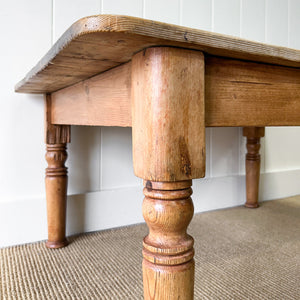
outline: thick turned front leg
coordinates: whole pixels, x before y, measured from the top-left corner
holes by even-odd
[[[183,49],[161,47],[147,49],[135,55],[132,61],[132,117],[133,139],[133,157],[135,174],[145,180],[143,215],[149,227],[149,234],[144,240],[143,247],[143,275],[145,300],[193,300],[194,275],[193,238],[185,233],[193,215],[193,205],[190,197],[192,193],[191,187],[192,179],[204,177],[205,171],[204,78],[204,58],[201,52]]]
[[[172,183],[147,181],[144,189],[143,216],[149,228],[149,234],[144,238],[143,247],[143,270],[144,292],[145,299],[161,299],[159,300],[177,299],[188,300],[193,299],[194,281],[194,259],[193,238],[187,234],[186,230],[193,216],[193,205],[191,197],[192,191],[191,186],[193,181],[189,180]]]
[[[70,143],[70,126],[66,125],[55,125],[51,123],[51,95],[46,95],[45,100],[45,141],[47,145],[46,148],[46,159],[48,166],[46,169],[46,176],[45,181],[46,189],[47,211],[48,233],[48,240],[45,245],[49,248],[59,248],[67,245],[67,242],[65,234],[66,228],[66,209],[67,187],[67,169],[65,166],[65,162],[67,158],[66,143]]]
[[[46,159],[48,164],[48,168],[46,168],[46,176],[45,180],[46,190],[47,210],[48,232],[48,240],[46,243],[47,248],[59,248],[68,244],[65,236],[66,220],[66,208],[67,186],[67,169],[65,166],[65,162],[67,158],[66,144],[48,144],[47,146]]]
[[[264,127],[243,127],[243,135],[247,137],[247,141],[246,148],[247,146],[246,161],[246,201],[245,206],[249,208],[258,208],[259,177],[260,179],[260,156],[259,152],[260,148],[260,138],[264,137],[265,129]]]

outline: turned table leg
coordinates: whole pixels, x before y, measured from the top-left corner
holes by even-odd
[[[135,55],[132,61],[132,80],[131,84],[132,102],[133,156],[135,174],[145,180],[143,211],[144,218],[149,228],[149,235],[144,239],[143,248],[143,270],[144,296],[145,300],[172,300],[176,299],[187,300],[193,299],[194,277],[194,261],[193,238],[187,234],[187,228],[193,216],[193,204],[190,197],[192,193],[192,179],[204,177],[205,171],[205,138],[204,95],[204,58],[202,52],[189,50],[164,47],[157,47],[148,49]]]
[[[245,206],[249,208],[258,208],[259,177],[260,179],[260,156],[259,152],[260,148],[260,138],[264,137],[265,129],[264,127],[243,127],[243,135],[247,137],[247,141],[246,148],[247,146],[246,161],[246,201]]]
[[[193,238],[186,233],[187,228],[193,216],[193,205],[191,197],[192,191],[191,187],[192,181],[172,182],[155,182],[147,181],[144,189],[143,216],[149,228],[149,234],[144,238],[143,247],[143,273],[144,291],[145,299],[193,299],[194,281],[194,259]]]
[[[67,158],[66,143],[70,142],[70,126],[64,125],[55,125],[51,124],[51,96],[46,94],[45,105],[45,140],[47,145],[46,148],[46,159],[48,166],[46,169],[46,176],[45,181],[46,191],[47,211],[48,233],[48,240],[45,245],[49,248],[60,248],[66,246],[67,242],[65,234],[66,228],[66,209],[67,187],[67,169],[65,166],[65,162]]]
[[[48,233],[48,240],[45,245],[49,248],[59,248],[68,244],[65,236],[66,210],[67,181],[67,169],[64,164],[67,158],[66,144],[48,144],[47,146],[46,159],[48,163],[48,168],[46,168],[46,174],[45,183],[46,189],[47,211]]]

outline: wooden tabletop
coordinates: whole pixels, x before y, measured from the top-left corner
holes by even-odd
[[[172,46],[199,50],[212,55],[293,67],[300,68],[300,51],[283,47],[274,46],[215,33],[133,17],[113,15],[97,15],[83,18],[73,24],[62,36],[49,51],[15,88],[16,92],[27,93],[46,93],[53,92],[81,81],[131,60],[132,56],[137,52],[152,46]]]

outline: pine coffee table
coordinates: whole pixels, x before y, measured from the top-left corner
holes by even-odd
[[[70,125],[119,126],[132,126],[134,170],[136,176],[144,179],[144,191],[143,214],[150,231],[143,241],[143,268],[144,296],[146,300],[155,299],[193,299],[194,281],[194,259],[193,238],[185,232],[193,216],[192,189],[192,179],[205,177],[205,127],[241,126],[247,139],[246,169],[247,207],[257,207],[260,160],[259,149],[265,126],[300,126],[300,51],[258,43],[219,34],[126,16],[98,15],[81,19],[72,25],[49,51],[15,88],[16,92],[45,94],[45,140],[47,147],[46,191],[48,226],[48,239],[46,247],[57,248],[66,246],[65,225],[67,185],[66,144],[70,142]]]

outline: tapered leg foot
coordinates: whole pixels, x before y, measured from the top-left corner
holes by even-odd
[[[246,161],[246,201],[245,206],[249,208],[255,208],[259,207],[258,202],[259,180],[260,176],[260,156],[259,152],[260,148],[260,138],[264,137],[265,127],[244,127],[243,130],[243,135],[247,137],[247,143],[246,148],[247,146]]]
[[[48,144],[47,146],[46,159],[48,163],[48,167],[46,170],[46,177],[45,181],[46,187],[47,212],[48,230],[48,240],[46,243],[46,247],[51,248],[60,248],[67,245],[67,241],[65,236],[66,220],[66,208],[67,186],[67,169],[64,164],[67,158],[66,144]]]
[[[175,299],[188,300],[193,299],[194,283],[194,259],[193,238],[186,233],[187,228],[193,216],[193,205],[191,197],[192,191],[191,187],[192,181],[172,182],[153,182],[147,181],[144,189],[143,216],[149,228],[149,234],[144,238],[143,247],[143,268],[144,300],[171,300]]]

